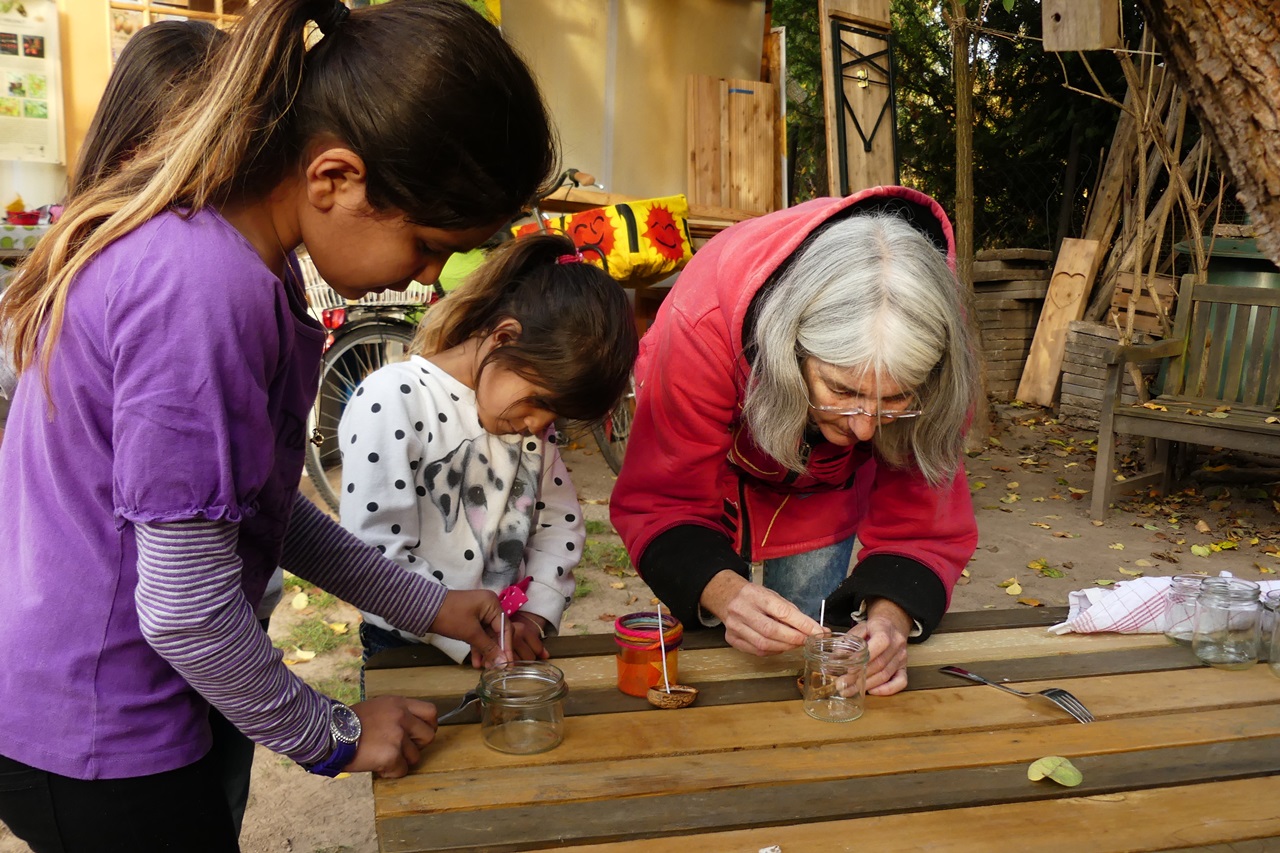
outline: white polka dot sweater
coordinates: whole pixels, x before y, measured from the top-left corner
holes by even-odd
[[[405,362],[383,367],[367,377],[348,404],[338,431],[343,457],[342,525],[407,571],[440,582],[450,588],[501,590],[527,575],[532,577],[524,610],[541,616],[557,627],[574,591],[573,569],[581,557],[585,528],[576,494],[556,445],[545,436],[490,435],[479,424],[474,391],[425,359],[416,356]],[[416,637],[367,612],[368,623],[434,645],[461,663],[470,649],[464,642],[429,634]]]

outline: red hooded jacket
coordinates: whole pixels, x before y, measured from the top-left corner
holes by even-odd
[[[963,468],[947,486],[934,489],[915,468],[894,468],[876,459],[869,442],[842,448],[821,440],[812,447],[804,474],[797,477],[757,448],[741,415],[750,366],[743,353],[743,328],[752,299],[775,271],[825,221],[856,211],[884,208],[906,218],[932,238],[955,264],[951,224],[938,204],[920,192],[896,186],[871,188],[844,199],[820,199],[735,225],[708,242],[681,273],[641,343],[636,369],[637,406],[624,467],[611,497],[611,517],[642,577],[688,627],[699,626],[697,603],[703,588],[717,572],[728,568],[746,576],[749,561],[781,557],[825,547],[856,533],[862,546],[855,571],[832,599],[855,611],[866,598],[886,597],[900,604],[929,634],[945,611],[953,586],[977,545],[976,523]]]

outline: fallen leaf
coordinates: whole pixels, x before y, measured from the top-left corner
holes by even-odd
[[[994,446],[1002,446],[1001,442],[998,438],[994,437],[988,437],[988,441],[989,445]]]
[[[295,610],[300,610],[304,609],[308,606],[309,600],[307,594],[303,592],[299,592],[291,599],[290,604],[291,608]]]
[[[1141,577],[1144,573],[1140,571],[1130,570],[1123,567],[1118,567],[1118,571],[1122,574],[1132,577]]]
[[[1017,603],[1032,607],[1040,607],[1044,606],[1042,602],[1037,599],[1031,598],[1017,598]]]
[[[968,569],[966,567],[964,570],[963,568],[961,573],[962,577],[969,578],[971,575]]]
[[[609,503],[609,499],[605,498],[606,499],[584,499],[579,502],[590,505],[606,505]]]
[[[971,489],[976,490],[982,489],[986,487],[986,483],[981,481],[976,481],[970,484]]]
[[[1231,410],[1232,407],[1229,405],[1222,405],[1215,407],[1214,412],[1217,413],[1227,412]]]
[[[561,628],[566,629],[572,629],[578,626],[575,623],[567,621],[561,622]]]
[[[610,584],[610,587],[614,589],[621,590],[626,588],[626,584],[623,582],[615,582]]]
[[[1112,579],[1098,579],[1094,581],[1094,584],[1099,586],[1108,587],[1113,585],[1117,582]]]
[[[956,585],[967,585],[971,582],[971,578],[966,576],[962,576],[956,579]]]
[[[597,620],[604,622],[614,622],[617,618],[616,614],[610,613],[602,613],[597,616]]]
[[[1045,498],[1043,497],[1035,497],[1031,499],[1034,502],[1044,502]]]
[[[1007,588],[1017,583],[1015,576],[997,584],[999,588]]]
[[[348,633],[349,629],[348,623],[341,623],[335,622],[333,623],[326,623],[330,630],[337,635],[344,635]]]
[[[1138,559],[1134,561],[1136,566],[1143,567],[1150,567],[1155,565],[1149,561],[1145,559]]]
[[[1212,552],[1210,548],[1202,545],[1192,545],[1190,550],[1194,555],[1202,557],[1208,557]]]
[[[1020,498],[1018,494],[1014,493],[1009,493],[999,499],[1001,503],[1010,504],[1017,502]]]
[[[1007,489],[1011,490],[1019,488],[1020,484],[1016,481],[1011,481],[1006,486]]]
[[[1011,596],[1016,596],[1022,594],[1022,587],[1016,582],[1015,582],[1006,588],[1006,593]]]
[[[1264,419],[1264,423],[1269,424],[1280,424],[1280,417],[1270,416]]]
[[[1080,489],[1072,487],[1068,487],[1069,492],[1073,495],[1083,495],[1088,493],[1090,491],[1087,489]]]
[[[1217,543],[1216,544],[1219,550],[1234,550],[1238,548],[1238,543],[1232,540],[1224,540]]]
[[[1151,552],[1151,556],[1163,561],[1176,564],[1180,562],[1180,558],[1170,552]]]
[[[1048,568],[1048,564],[1046,558],[1038,558],[1027,563],[1027,568],[1038,571]]]
[[[1100,527],[1104,525],[1104,522],[1099,520],[1091,520],[1091,524],[1096,527]]]
[[[1141,405],[1141,407],[1151,410],[1157,411],[1168,412],[1168,407],[1149,401]]]
[[[1115,542],[1117,543],[1111,543],[1108,547],[1113,550],[1124,550],[1125,548],[1124,543]]]
[[[1266,567],[1259,563],[1255,562],[1254,565],[1257,570],[1261,573],[1266,574],[1276,574],[1276,570],[1272,568]]]
[[[629,605],[636,603],[638,600],[638,596],[633,594],[629,596],[627,603]]]
[[[1068,539],[1079,538],[1079,535],[1063,531],[1055,531],[1052,535],[1056,538],[1064,538]]]
[[[1207,534],[1211,532],[1211,528],[1205,520],[1201,519],[1196,522],[1195,527],[1197,531],[1203,534]]]
[[[1046,530],[1051,529],[1051,525],[1043,522],[1031,522],[1029,526],[1034,526],[1039,528],[1046,529]]]
[[[1228,412],[1216,411],[1212,412],[1206,413],[1206,417],[1217,419],[1224,419],[1228,417]]]
[[[991,470],[1004,473],[1009,473],[1010,469],[1007,467],[991,465]]]
[[[1153,524],[1148,523],[1142,525],[1144,529],[1152,531],[1159,531],[1160,529],[1159,527]]]
[[[660,603],[660,599],[656,597],[652,598],[651,598],[650,604],[656,605]]]
[[[1065,787],[1076,787],[1083,781],[1083,775],[1068,759],[1058,756],[1048,756],[1039,759],[1029,765],[1027,773],[1028,779],[1032,781],[1038,781],[1047,778]]]

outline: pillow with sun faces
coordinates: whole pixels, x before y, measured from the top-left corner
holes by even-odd
[[[587,261],[601,267],[616,280],[630,282],[657,279],[678,271],[693,256],[688,224],[689,207],[684,195],[637,201],[590,209],[546,220],[547,229],[567,235],[574,241]],[[531,223],[511,229],[517,237],[538,232],[537,223]]]

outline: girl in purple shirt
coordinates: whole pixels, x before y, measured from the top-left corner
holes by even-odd
[[[460,2],[403,0],[349,12],[338,0],[262,0],[250,9],[206,82],[174,108],[151,144],[72,204],[7,289],[0,313],[20,376],[1,454],[0,575],[11,608],[0,635],[0,818],[36,851],[236,850],[230,813],[208,761],[208,703],[255,740],[322,774],[364,770],[402,776],[435,734],[435,708],[427,702],[386,696],[348,707],[312,691],[285,668],[251,612],[277,563],[405,631],[451,635],[473,646],[473,664],[499,659],[499,603],[490,591],[453,591],[401,571],[298,496],[308,410],[315,394],[324,331],[307,317],[293,249],[305,241],[323,278],[349,299],[435,277],[450,254],[477,246],[531,198],[552,173],[555,155],[546,112],[529,71],[490,24]],[[308,48],[309,21],[323,34]]]

